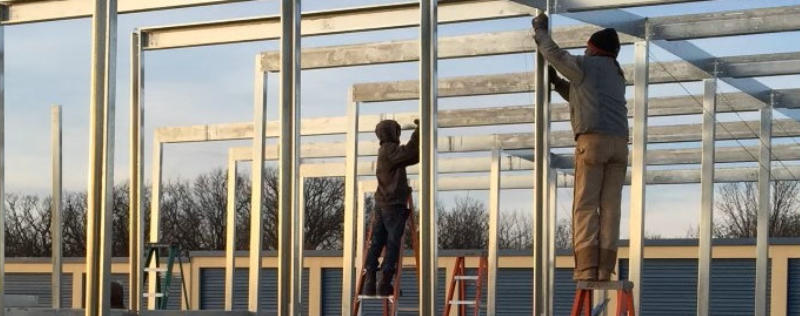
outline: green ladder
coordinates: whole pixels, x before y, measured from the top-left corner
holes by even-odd
[[[162,273],[162,276],[157,283],[157,286],[154,297],[156,300],[156,309],[161,310],[166,310],[168,305],[169,291],[173,276],[173,267],[177,258],[180,270],[183,299],[187,309],[189,304],[183,269],[183,263],[177,246],[173,244],[151,243],[146,243],[145,247],[147,255],[144,268],[144,272],[155,272],[157,276]],[[160,261],[164,251],[166,251],[167,259],[167,263],[166,267],[161,267]],[[148,297],[148,293],[143,293],[143,297]],[[152,260],[155,260],[154,264],[150,264]]]

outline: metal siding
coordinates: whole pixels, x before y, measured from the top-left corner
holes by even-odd
[[[496,311],[498,315],[531,315],[533,311],[531,299],[533,295],[532,282],[533,274],[533,270],[528,268],[499,268],[498,272],[496,300]]]
[[[643,284],[636,286],[642,286],[641,302],[642,314],[651,315],[663,315],[692,314],[696,312],[697,259],[645,259],[643,266]],[[752,315],[754,308],[755,259],[713,259],[711,269],[711,283],[710,314],[722,316],[735,315]],[[619,262],[620,278],[627,279],[628,269],[628,262],[626,258]],[[768,294],[771,287],[771,282],[767,282]]]
[[[321,293],[321,315],[325,316],[328,315],[341,315],[341,304],[342,274],[342,268],[322,268]]]
[[[224,309],[224,268],[205,268],[200,270],[200,309],[207,310],[220,310]],[[262,268],[261,277],[259,283],[259,301],[260,307],[264,312],[273,313],[277,311],[277,268]],[[233,310],[247,310],[248,286],[247,288],[248,272],[248,268],[235,268],[234,273],[233,300]],[[304,301],[308,303],[308,269],[304,269],[302,284]],[[303,309],[303,314],[308,316],[308,304],[304,304]]]
[[[788,271],[787,279],[788,277],[787,302],[787,315],[800,315],[800,259],[788,259]]]
[[[52,292],[50,287],[51,281],[51,273],[6,273],[5,278],[5,294],[14,295],[29,295],[37,297],[37,304],[31,307],[43,307],[47,308],[51,307],[52,297]]]
[[[60,307],[63,308],[72,308],[72,292],[73,274],[62,274],[60,285],[61,296]]]
[[[501,306],[504,304],[516,304],[520,307],[526,306],[530,306],[530,296],[519,296],[520,301],[514,300],[518,296],[510,297],[499,297],[505,291],[512,291],[516,292],[518,287],[527,288],[531,287],[532,277],[532,270],[528,269],[499,269],[501,274],[506,270],[507,276],[499,275],[497,284],[498,296],[498,308],[497,312],[512,313],[526,314],[523,308],[521,312],[512,306]],[[555,308],[554,315],[569,315],[575,291],[575,283],[572,279],[572,268],[559,268],[555,270],[555,291],[554,304]],[[486,315],[486,310],[487,288],[484,282],[481,303],[481,315]],[[467,299],[471,299],[475,297],[475,287],[470,284],[475,282],[470,282],[466,288],[466,295]],[[467,275],[475,275],[478,269],[467,269]],[[520,275],[520,279],[515,279],[515,275]],[[470,315],[472,310],[468,308],[467,311]],[[509,281],[507,284],[503,281]]]

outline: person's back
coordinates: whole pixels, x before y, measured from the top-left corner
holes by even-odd
[[[625,95],[625,78],[618,72],[618,67],[611,57],[603,56],[578,56],[583,73],[582,79],[577,82],[570,81],[570,96],[569,101],[571,112],[571,118],[573,130],[576,136],[587,133],[595,133],[625,137],[628,137],[628,128],[627,111]]]

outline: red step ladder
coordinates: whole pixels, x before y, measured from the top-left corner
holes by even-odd
[[[480,257],[479,266],[477,275],[466,275],[465,258],[462,256],[456,258],[448,291],[445,308],[443,316],[449,316],[452,307],[457,305],[458,315],[466,316],[466,306],[472,306],[474,316],[480,316],[480,307],[483,285],[487,275],[488,265],[488,259],[484,256]],[[466,298],[466,287],[467,283],[473,283],[476,288],[475,297],[473,301]],[[458,285],[459,297],[458,301],[453,299],[454,294],[457,284]]]
[[[634,286],[632,282],[624,280],[618,281],[578,281],[576,287],[576,292],[571,312],[571,316],[592,316],[593,290],[613,290],[617,292],[617,299],[616,316],[635,316],[635,312],[633,304],[633,299],[632,290]]]
[[[353,316],[357,316],[362,315],[362,301],[369,300],[379,300],[383,301],[383,316],[393,316],[397,315],[399,311],[419,311],[415,308],[406,310],[399,308],[399,299],[401,295],[401,277],[403,269],[403,260],[407,238],[411,236],[411,242],[415,259],[416,266],[419,267],[418,237],[415,223],[413,210],[414,210],[413,198],[410,195],[407,202],[408,212],[407,225],[403,235],[398,257],[397,269],[393,281],[394,291],[393,295],[387,296],[370,296],[362,295],[364,282],[366,271],[362,269],[359,275],[356,285],[356,295],[353,301]],[[373,214],[370,223],[369,228],[362,255],[362,267],[364,267],[368,249],[372,236],[372,226],[377,217]],[[417,269],[417,277],[419,277],[419,269]]]

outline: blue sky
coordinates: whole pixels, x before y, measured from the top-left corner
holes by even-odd
[[[90,34],[90,19],[72,20],[6,27],[6,163],[8,192],[46,193],[49,189],[49,109],[51,104],[62,104],[64,108],[64,185],[67,190],[85,190],[87,177]],[[250,121],[252,113],[252,82],[253,56],[259,52],[278,49],[277,42],[259,42],[150,52],[146,53],[145,83],[146,133],[145,144],[146,174],[149,179],[153,128],[166,126]],[[278,1],[251,1],[218,6],[172,10],[120,16],[118,38],[115,174],[117,183],[126,181],[128,174],[128,118],[130,33],[138,27],[274,14],[278,13]],[[411,79],[417,78],[417,63],[304,71],[302,75],[302,117],[345,115],[346,89],[354,83]],[[699,199],[699,185],[649,186],[648,196],[647,231],[665,236],[683,236],[696,222]],[[198,173],[225,166],[227,147],[249,145],[245,141],[207,144],[168,145],[165,150],[164,179],[189,178]],[[721,56],[798,51],[800,32],[785,33],[693,41],[710,53]],[[440,77],[527,71],[534,69],[531,54],[511,55],[440,61]],[[645,8],[630,9],[635,13],[648,16],[683,14],[798,4],[796,0],[754,1],[724,0]],[[390,40],[413,39],[418,36],[416,28],[309,38],[303,40],[304,46],[322,46]],[[518,18],[440,26],[440,36],[446,36],[494,31],[528,29],[530,20]],[[534,99],[530,93],[498,96],[441,99],[441,109],[528,104]],[[303,10],[318,10],[393,2],[389,1],[361,0],[315,1],[305,0]],[[503,208],[508,210],[530,211],[530,193],[526,190],[504,191]],[[366,109],[367,113],[416,111],[416,102],[379,103]],[[775,88],[797,88],[798,75],[758,79]],[[686,94],[680,85],[660,85],[651,87],[651,96]],[[276,119],[277,76],[270,78],[269,118]],[[560,215],[568,214],[571,190],[561,189]],[[487,133],[486,129],[442,130],[440,134]],[[673,60],[674,56],[654,47],[653,58],[659,61]],[[752,114],[720,115],[721,120],[755,119]],[[509,126],[500,132],[530,132],[530,126]],[[621,63],[632,63],[631,48],[627,46],[620,57]],[[692,93],[700,93],[700,83],[683,84]],[[557,16],[553,22],[557,25],[577,23]],[[699,122],[699,116],[681,117],[681,122]],[[487,192],[466,192],[483,200]],[[443,201],[451,200],[454,193],[442,193]],[[667,124],[666,119],[652,119],[652,124]],[[623,220],[623,235],[627,232],[626,216]],[[627,214],[627,188],[623,206]]]

